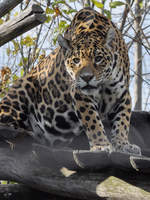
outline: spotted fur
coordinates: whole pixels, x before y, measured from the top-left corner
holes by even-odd
[[[90,8],[85,8],[78,12],[71,23],[64,36],[60,35],[58,39],[60,46],[46,58],[42,62],[38,64],[36,68],[23,78],[17,81],[12,87],[6,96],[2,100],[0,104],[0,121],[1,123],[23,128],[31,127],[33,130],[33,136],[41,142],[55,145],[59,145],[65,142],[69,143],[75,135],[79,135],[84,130],[88,138],[91,150],[100,150],[119,151],[140,154],[140,149],[135,145],[131,145],[128,140],[128,136],[131,111],[131,100],[129,92],[129,62],[127,48],[120,32],[112,22],[102,15]],[[106,136],[102,122],[103,118],[111,120],[112,128],[110,135]]]

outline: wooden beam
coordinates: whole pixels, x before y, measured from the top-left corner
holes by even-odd
[[[0,199],[3,200],[22,200],[20,199],[27,200],[35,200],[33,199],[39,200],[67,200],[65,197],[65,199],[64,199],[60,196],[59,195],[56,199],[56,195],[52,195],[48,193],[42,192],[28,187],[22,184],[14,184],[8,183],[10,184],[0,185]],[[68,200],[72,200],[69,198]],[[73,200],[75,199],[71,199]]]
[[[34,194],[34,191],[33,193],[32,189],[26,187],[26,186],[18,184],[7,184],[5,185],[0,185],[0,199],[6,200],[13,199],[18,200],[22,198],[23,199],[30,199],[31,194]]]
[[[1,143],[0,154],[0,179],[6,180],[11,180],[22,183],[27,186],[50,194],[63,196],[72,198],[89,200],[88,199],[95,200],[103,198],[107,198],[115,200],[119,199],[122,200],[134,200],[132,199],[141,200],[145,200],[150,199],[150,175],[133,172],[126,172],[119,169],[106,169],[98,172],[80,171],[72,171],[65,167],[63,163],[56,163],[56,158],[51,150],[47,148],[37,145],[35,149],[33,142],[30,137],[25,137],[24,139],[16,141],[14,150],[13,151],[7,143],[5,145]],[[61,156],[64,158],[68,155],[64,153]],[[99,164],[101,164],[101,160],[99,160]],[[40,150],[38,152],[37,146]]]
[[[0,130],[1,143],[0,141],[0,180],[12,180],[23,184],[27,186],[50,194],[59,195],[71,198],[82,199],[91,199],[95,200],[105,198],[111,200],[118,200],[116,199],[124,200],[128,199],[129,200],[145,200],[150,199],[150,158],[146,158],[143,163],[141,158],[134,164],[134,160],[135,155],[131,156],[133,158],[129,159],[130,155],[115,153],[116,152],[110,154],[102,152],[95,152],[85,153],[88,151],[75,151],[64,149],[52,149],[42,145],[36,144],[32,138],[25,133],[21,132],[13,135],[15,137],[10,137],[11,133],[6,135],[7,128],[2,127]],[[130,133],[134,142],[137,142],[141,147],[150,148],[150,136],[149,132],[150,128],[150,114],[145,112],[134,112],[131,119],[131,131]],[[129,169],[132,162],[133,168],[140,167],[142,167],[145,174],[138,171]],[[103,169],[98,172],[98,171],[93,170],[94,165],[98,168],[103,167]],[[108,125],[106,133],[110,131],[109,127]],[[147,156],[149,156],[150,152],[147,152]],[[136,135],[137,140],[133,139]],[[91,168],[93,171],[87,171]],[[12,130],[8,129],[8,133]],[[112,165],[116,162],[116,166]],[[88,166],[88,169],[84,166]],[[122,170],[124,167],[125,171]]]
[[[43,9],[38,5],[34,4],[29,8],[27,9],[23,12],[19,14],[20,15],[11,20],[5,23],[0,26],[0,46],[1,46],[13,39],[31,29],[42,23],[46,20],[46,14],[45,16]]]
[[[1,2],[0,5],[0,18],[4,16],[6,14],[12,9],[22,2],[24,0],[3,0],[2,4]]]

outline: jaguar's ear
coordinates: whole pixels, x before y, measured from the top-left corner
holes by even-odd
[[[60,46],[66,50],[70,49],[71,46],[69,40],[65,39],[60,33],[57,38],[57,40]]]
[[[110,48],[112,48],[113,44],[112,46],[114,39],[115,41],[115,30],[112,28],[111,27],[108,31],[106,39],[106,45]]]

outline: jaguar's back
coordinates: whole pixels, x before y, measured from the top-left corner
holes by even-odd
[[[71,141],[72,133],[79,134],[79,122],[75,114],[72,109],[72,103],[70,92],[70,82],[66,71],[64,65],[63,55],[59,48],[58,48],[38,64],[29,74],[22,78],[17,81],[10,89],[8,93],[2,100],[0,103],[0,123],[16,127],[14,128],[33,129],[35,134],[33,136],[41,142],[48,144],[54,143],[58,146],[60,141],[65,142]]]

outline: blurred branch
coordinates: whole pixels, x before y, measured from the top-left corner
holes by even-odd
[[[61,13],[62,17],[68,21],[71,22],[71,19],[63,14],[64,13]]]
[[[130,69],[136,76],[140,77],[143,82],[145,82],[149,87],[150,85],[150,83],[142,77],[143,76],[133,70],[131,69]]]
[[[150,89],[149,89],[146,99],[145,106],[144,110],[146,110],[148,103],[148,102],[150,95]]]
[[[32,54],[32,59],[33,57],[32,63],[32,67],[34,67],[36,61],[39,55],[39,53],[40,53],[44,43],[47,38],[48,35],[50,30],[51,30],[51,28],[55,20],[55,18],[52,18],[52,20],[49,26],[48,28],[47,26],[48,29],[45,35],[46,36],[43,36],[41,43],[38,44],[39,39],[43,26],[41,26],[37,36],[36,44]],[[37,46],[39,49],[37,53],[36,52]]]
[[[128,16],[128,14],[130,10],[128,5],[130,4],[130,0],[127,0],[126,3],[124,11],[122,17],[122,22],[120,28],[120,30],[122,33],[126,22],[126,20]]]
[[[38,30],[36,42],[32,53],[32,61],[30,61],[30,64],[32,62],[34,63],[31,64],[34,66],[34,64],[37,58],[36,53],[37,47],[38,49],[38,44],[41,33],[43,27],[43,23],[40,27],[39,32]],[[33,61],[33,57],[34,58],[34,62]],[[39,55],[39,54],[38,53],[38,55]]]
[[[73,9],[65,0],[65,4],[71,11]]]
[[[22,2],[24,0],[3,0],[2,4],[1,2],[0,5],[0,18],[4,16],[6,14],[12,9]]]

